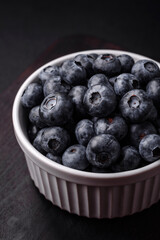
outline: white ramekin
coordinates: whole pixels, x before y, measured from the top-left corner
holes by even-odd
[[[54,162],[44,156],[34,148],[30,142],[29,142],[26,130],[26,121],[24,112],[20,100],[23,92],[29,83],[37,80],[39,72],[45,67],[51,65],[60,65],[64,60],[69,59],[80,53],[90,54],[94,52],[99,54],[108,52],[117,55],[126,53],[133,57],[136,61],[142,59],[149,59],[149,58],[129,52],[104,49],[105,50],[93,50],[73,53],[54,60],[44,65],[29,76],[20,88],[15,98],[12,115],[13,119],[13,124],[16,138],[25,156],[30,175],[36,186],[43,195],[55,205],[69,212],[82,216],[98,218],[112,218],[126,216],[143,210],[149,207],[160,199],[160,160],[139,169],[117,173],[92,173],[69,168]],[[156,62],[159,66],[160,64]]]

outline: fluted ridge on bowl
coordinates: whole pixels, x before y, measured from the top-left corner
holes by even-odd
[[[160,175],[156,175],[144,181],[134,183],[127,185],[113,186],[115,187],[105,186],[99,186],[94,187],[70,182],[54,176],[42,169],[38,166],[26,155],[25,155],[28,167],[31,177],[34,182],[36,186],[43,195],[55,205],[69,212],[82,216],[93,218],[110,218],[121,217],[135,213],[149,207],[154,203],[158,201],[160,196],[160,191],[159,187],[160,183]]]

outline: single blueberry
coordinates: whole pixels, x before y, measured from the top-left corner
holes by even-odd
[[[87,90],[84,96],[83,102],[87,112],[88,112],[89,115],[97,117],[103,117],[107,116],[115,110],[117,103],[116,96],[113,90],[107,86],[101,85],[95,85]]]
[[[111,77],[117,75],[121,73],[121,64],[119,60],[115,55],[106,53],[107,54],[102,54],[97,57],[93,65],[94,69],[96,73],[104,73],[106,76]]]
[[[130,73],[131,71],[131,69],[134,63],[134,59],[129,55],[125,54],[120,54],[122,55],[118,55],[117,57],[119,60],[121,64],[121,72],[124,73]]]
[[[126,136],[128,131],[128,127],[125,121],[122,117],[118,116],[116,116],[112,118],[111,117],[105,118],[101,118],[95,122],[94,126],[96,134],[98,135],[103,134],[110,134],[116,137],[118,141],[119,140],[122,140]]]
[[[32,124],[37,126],[39,128],[44,128],[46,125],[42,120],[40,117],[39,112],[40,106],[36,106],[32,108],[29,113],[29,119]]]
[[[133,146],[138,147],[140,142],[146,135],[151,134],[156,134],[157,132],[156,128],[154,126],[151,122],[148,121],[144,121],[146,122],[132,124],[130,125],[129,130],[130,141]]]
[[[89,163],[86,157],[86,148],[84,146],[77,144],[72,146],[71,146],[68,148],[66,150],[63,154],[62,157],[62,161],[63,165],[74,169],[80,170],[84,170],[88,167]]]
[[[46,81],[43,87],[44,96],[46,97],[47,95],[52,94],[55,92],[69,93],[67,92],[69,92],[71,87],[69,86],[71,85],[69,85],[63,81],[62,80],[61,76],[60,75],[58,76],[59,75],[55,76],[47,80]]]
[[[43,97],[43,92],[42,85],[41,85],[37,83],[30,83],[23,93],[22,98],[21,96],[21,101],[22,105],[26,108],[31,108],[38,105],[42,102],[44,95]]]
[[[142,59],[144,60],[140,60],[136,62],[133,66],[131,70],[131,73],[136,76],[139,80],[142,88],[143,87],[148,83],[148,82],[154,78],[159,77],[160,75],[160,70],[158,66],[155,62],[151,61],[152,60]]]
[[[111,168],[114,172],[118,172],[132,170],[138,168],[140,165],[142,160],[140,155],[138,151],[135,147],[131,146],[126,146],[121,149],[121,153],[119,159],[116,163],[111,166]]]
[[[119,106],[122,116],[127,120],[134,123],[138,122],[142,122],[150,118],[150,112],[154,107],[152,100],[147,96],[146,92],[140,89],[136,89],[128,92],[122,97],[119,103]]]
[[[60,156],[56,156],[51,153],[47,153],[46,156],[48,158],[53,161],[57,163],[62,164],[62,158]]]
[[[96,74],[92,76],[88,81],[88,88],[90,88],[96,85],[104,85],[112,89],[113,91],[113,89],[110,83],[109,82],[107,77],[103,74]]]
[[[91,138],[95,135],[93,122],[87,119],[85,119],[81,120],[81,121],[77,123],[75,130],[75,134],[78,142],[82,145],[87,146],[87,145]]]
[[[93,63],[95,59],[94,58],[92,55],[81,54],[77,55],[74,59],[74,60],[76,63],[80,63],[81,65],[82,66],[83,66],[86,71],[88,77],[94,74],[93,67]]]
[[[59,67],[57,66],[48,66],[44,68],[43,68],[39,74],[39,76],[38,76],[41,81],[41,82],[43,86],[46,81],[47,80],[56,76],[59,76],[60,72],[59,74]]]
[[[109,134],[102,134],[97,136],[96,136],[91,139],[88,144],[87,147],[86,153],[88,161],[94,166],[101,168],[106,168],[110,166],[117,161],[118,158],[120,153],[120,147],[119,143],[114,136],[113,136]]]
[[[39,112],[40,114],[40,116],[43,122],[50,126],[60,125],[64,125],[65,124],[71,119],[73,110],[73,105],[71,100],[69,96],[64,93],[54,93],[52,94],[51,94],[46,97],[45,98],[41,104]]]
[[[44,155],[46,154],[46,152],[42,147],[42,138],[45,128],[44,128],[40,130],[39,130],[33,142],[33,146],[41,153]]]
[[[145,161],[149,162],[153,162],[159,159],[160,159],[160,136],[156,134],[148,134],[150,135],[146,135],[141,141],[139,145],[139,152],[141,156]]]
[[[76,86],[74,87],[70,90],[69,95],[71,98],[76,111],[76,115],[78,115],[78,117],[81,116],[85,116],[86,114],[85,107],[84,109],[83,99],[85,94],[87,90],[88,89],[84,86]]]
[[[152,99],[153,102],[157,109],[160,111],[160,78],[156,78],[158,79],[154,79],[147,84],[146,89],[147,95],[148,95],[150,99]]]
[[[138,89],[139,87],[139,82],[137,78],[133,74],[127,73],[122,73],[124,74],[120,74],[115,80],[114,86],[114,90],[117,96],[122,97],[124,94],[133,89]]]
[[[48,153],[52,153],[52,154],[57,156],[58,155],[62,154],[66,149],[69,146],[70,142],[70,137],[67,131],[64,129],[60,127],[48,127],[50,128],[45,128],[45,130],[43,131],[41,143],[42,148]]]
[[[62,64],[60,72],[63,79],[67,84],[72,85],[85,85],[87,82],[87,76],[85,68],[82,66],[80,62],[76,62],[76,61],[72,59],[73,60],[67,60]]]

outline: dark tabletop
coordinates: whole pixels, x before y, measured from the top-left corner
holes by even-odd
[[[14,97],[19,87],[29,74],[37,68],[48,61],[65,54],[80,50],[103,48],[121,49],[141,54],[160,61],[160,7],[157,1],[97,1],[94,3],[93,1],[79,1],[18,1],[13,1],[10,4],[6,2],[0,4],[0,114],[1,112],[0,121],[0,240],[17,240],[24,239],[28,240],[69,239],[116,239],[120,240],[131,239],[156,240],[160,239],[160,201],[142,212],[122,218],[97,220],[99,219],[89,219],[70,214],[54,206],[42,196],[34,185],[30,177],[24,157],[14,137],[11,119],[11,110]]]

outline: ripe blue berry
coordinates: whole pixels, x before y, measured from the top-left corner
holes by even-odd
[[[64,166],[65,166],[79,170],[84,170],[88,167],[89,163],[86,157],[86,148],[84,146],[76,144],[76,145],[71,146],[63,153],[62,158],[62,162]]]
[[[88,161],[93,165],[100,168],[106,168],[110,166],[117,161],[118,158],[120,153],[120,146],[118,142],[115,137],[109,134],[103,134],[96,136],[91,139],[88,144],[87,147],[86,153]]]
[[[145,161],[150,162],[154,162],[156,160],[160,159],[160,136],[156,134],[148,134],[150,135],[146,135],[141,141],[139,145],[139,152],[141,156]]]
[[[61,125],[63,125],[68,122],[71,118],[73,110],[73,107],[72,102],[69,96],[68,96],[64,93],[54,93],[49,95],[42,101],[40,108],[40,116],[43,122],[50,126]]]

